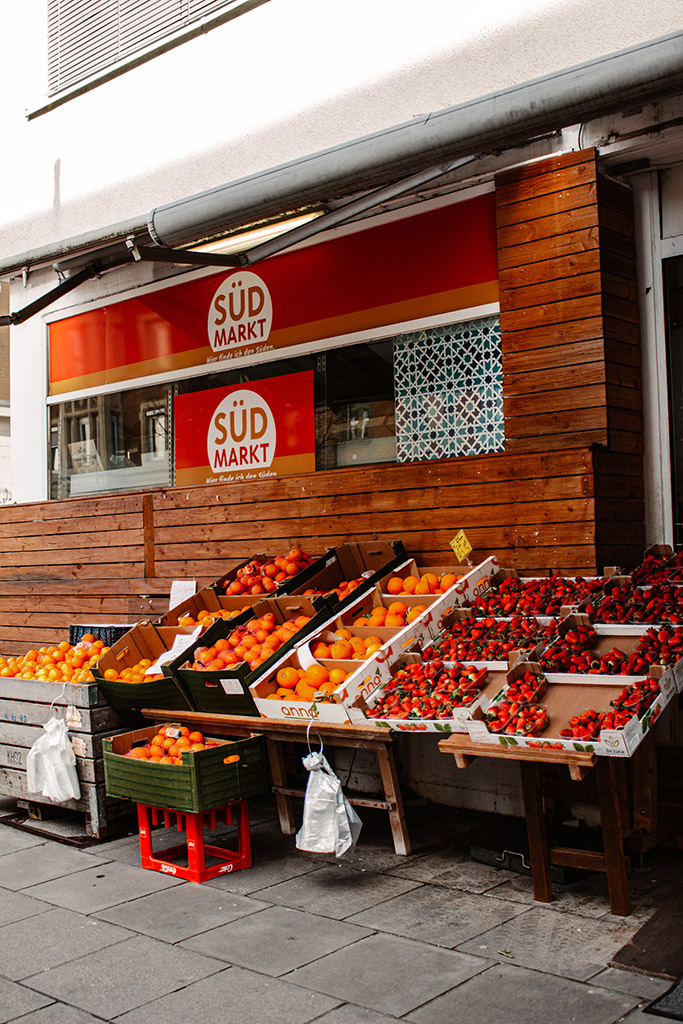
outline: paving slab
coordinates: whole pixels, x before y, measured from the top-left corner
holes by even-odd
[[[637,996],[642,1000],[652,1001],[671,987],[671,980],[656,977],[641,973],[612,967],[608,967],[590,978],[591,986],[597,986]]]
[[[478,956],[465,955],[407,939],[382,934],[371,936],[328,955],[287,975],[286,979],[300,985],[312,987],[333,997],[390,1015],[402,1016],[426,1002],[435,998],[488,967],[491,961]]]
[[[0,977],[0,1024],[12,1021],[16,1018],[27,1014],[51,1003],[50,999],[10,980]]]
[[[389,874],[425,883],[442,885],[475,893],[482,893],[515,877],[514,873],[502,868],[497,868],[471,860],[469,855],[446,848],[418,858],[413,857],[398,866],[394,865],[388,870]]]
[[[45,838],[8,826],[0,828],[0,856],[21,850],[34,846],[45,844]]]
[[[182,943],[184,947],[270,976],[277,977],[350,944],[357,942],[370,934],[368,929],[282,907],[275,906],[194,937]],[[318,986],[311,980],[311,987],[319,991]]]
[[[630,922],[628,918],[617,919],[620,923],[605,922],[569,913],[533,907],[527,912],[457,946],[458,950],[520,965],[573,979],[585,980],[607,965],[615,953],[628,941],[639,926],[639,922]]]
[[[458,891],[443,887],[425,885],[347,918],[350,923],[360,924],[379,931],[395,934],[449,948],[453,948],[466,940],[482,933],[528,910],[521,905],[492,899],[486,896]]]
[[[277,1024],[307,1024],[314,1019],[318,1023],[319,1017],[336,1004],[336,1000],[315,991],[308,991],[278,980],[237,967],[223,968],[220,973],[213,975],[208,979],[187,986],[183,990],[150,1002],[115,1019],[115,1024],[148,1024],[152,1021],[199,1021],[203,1024],[225,1024],[229,1021],[237,1021],[241,1024],[263,1024],[271,1021]]]
[[[0,887],[0,927],[53,909],[51,904],[37,900],[25,894]]]
[[[314,1024],[398,1024],[399,1018],[364,1008],[357,1005],[345,1004],[316,1019]]]
[[[587,873],[578,880],[569,884],[552,884],[552,909],[559,911],[567,911],[596,919],[610,916],[609,896],[606,875],[602,873]],[[631,915],[650,916],[653,911],[653,906],[659,905],[658,895],[652,896],[661,883],[646,877],[629,875],[629,893],[631,901]],[[530,876],[517,874],[512,878],[489,890],[487,895],[528,905],[548,906],[534,899],[532,880]]]
[[[411,1012],[405,1019],[413,1024],[452,1024],[460,1015],[460,1007],[466,1007],[467,1021],[480,1024],[546,1024],[550,1021],[554,1024],[611,1024],[633,1008],[638,1002],[633,996],[590,987],[584,984],[509,965],[497,965],[465,982],[453,991]]]
[[[256,899],[208,888],[203,885],[190,884],[183,886],[168,888],[97,912],[95,916],[101,919],[170,943],[174,943],[264,909],[269,905]]]
[[[43,842],[0,856],[0,877],[3,887],[16,891],[38,883],[84,871],[93,867],[93,856],[64,845],[52,842],[47,843]],[[97,863],[103,865],[107,862],[106,858],[97,857]]]
[[[346,919],[351,915],[415,888],[420,887],[417,883],[368,870],[360,870],[340,864],[317,868],[298,877],[258,890],[258,899],[336,919]]]
[[[75,1006],[107,1020],[220,971],[223,965],[217,961],[144,936],[137,936],[26,979],[24,983],[40,992]]]
[[[174,885],[191,884],[164,874],[115,862],[108,862],[103,865],[36,885],[25,890],[27,894],[50,903],[82,913],[94,913],[101,910]]]
[[[207,881],[205,885],[245,895],[254,894],[258,896],[261,890],[284,880],[306,874],[320,866],[309,857],[296,852],[292,843],[286,845],[280,843],[272,844],[255,841],[252,833],[252,864],[250,868],[230,873]]]
[[[63,1003],[52,1002],[46,1007],[32,1012],[27,1016],[19,1019],[17,1024],[102,1024],[102,1018],[93,1016],[89,1013]]]
[[[95,920],[66,910],[53,908],[48,912],[0,928],[0,969],[3,975],[13,980],[19,980],[130,938],[132,933],[126,929]]]

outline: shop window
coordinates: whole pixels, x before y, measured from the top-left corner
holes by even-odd
[[[87,397],[52,406],[50,410],[50,443],[51,453],[50,496],[54,498],[167,485],[172,482],[171,449],[168,436],[170,385],[162,385],[152,388],[137,389],[117,394]]]
[[[673,506],[674,539],[677,547],[683,546],[683,257],[678,256],[664,261],[664,279],[666,326],[669,379],[669,409]]]
[[[420,331],[398,337],[394,344],[394,369],[396,400],[396,432],[397,458],[400,462],[482,454],[504,450],[504,432],[501,347],[499,317],[493,316],[448,326]]]
[[[50,95],[77,84],[154,45],[239,2],[239,0],[144,0],[88,0],[48,0],[48,79]]]
[[[322,353],[205,374],[161,386],[69,401],[51,407],[51,497],[160,486],[174,483],[172,397],[213,390],[308,371],[313,373],[315,410],[315,463],[317,471],[371,464],[420,461],[502,451],[504,447],[502,372],[499,318],[495,316],[376,341],[335,348]]]

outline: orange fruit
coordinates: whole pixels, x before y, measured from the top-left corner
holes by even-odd
[[[346,680],[348,674],[345,670],[338,668],[334,668],[330,670],[329,677],[329,683],[334,689]]]
[[[442,575],[439,584],[440,590],[444,592],[454,585],[461,577],[451,573],[446,573]]]
[[[304,681],[315,688],[329,679],[329,671],[323,665],[315,664],[308,667],[304,673]]]
[[[278,671],[276,679],[280,687],[288,688],[295,687],[299,679],[298,671],[292,667],[284,667]]]
[[[404,582],[402,578],[398,577],[393,577],[388,580],[386,587],[386,592],[395,596],[404,592]]]
[[[401,601],[397,601],[390,604],[387,609],[387,616],[392,615],[397,615],[404,616],[408,610],[408,605]]]
[[[316,693],[319,688],[318,686],[314,686],[308,685],[304,680],[300,680],[295,689],[296,694],[301,700],[308,701],[313,701]]]
[[[329,650],[329,656],[335,660],[342,660],[350,658],[352,655],[352,638],[349,642],[342,640],[334,642]]]

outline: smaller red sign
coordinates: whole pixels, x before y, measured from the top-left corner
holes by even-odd
[[[259,481],[284,475],[314,472],[315,466],[314,382],[312,370],[247,383],[176,396],[175,404],[176,485],[235,482],[249,480]]]

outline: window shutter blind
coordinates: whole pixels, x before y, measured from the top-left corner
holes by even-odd
[[[51,94],[73,85],[140,51],[225,7],[232,5],[237,0],[48,0],[48,81]]]

